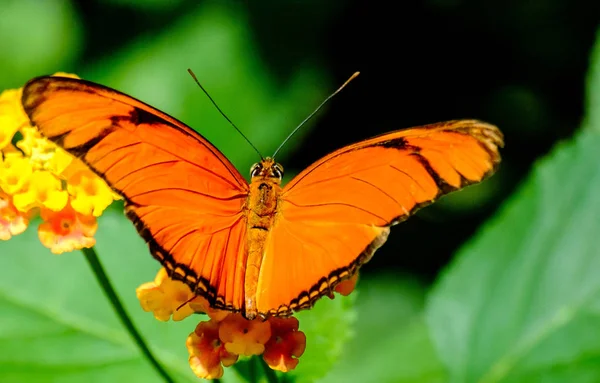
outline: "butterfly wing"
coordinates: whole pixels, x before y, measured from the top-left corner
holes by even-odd
[[[148,243],[153,256],[159,260],[172,277],[184,281],[198,294],[206,297],[217,307],[239,310],[243,303],[244,270],[246,261],[246,218],[242,210],[248,191],[248,184],[229,161],[203,137],[179,121],[142,102],[114,90],[84,80],[56,77],[41,77],[30,81],[23,90],[23,106],[33,124],[37,126],[42,134],[84,162],[116,191],[125,198],[127,215],[135,224],[138,231]]]
[[[330,294],[336,284],[354,274],[357,268],[369,260],[376,249],[386,241],[390,226],[405,220],[419,208],[429,204],[442,195],[480,181],[493,173],[500,161],[498,147],[503,145],[502,133],[495,127],[482,122],[465,120],[442,123],[389,133],[341,149],[321,159],[296,176],[283,190],[278,207],[278,213],[267,244],[258,281],[256,302],[259,312],[284,315],[289,315],[291,311],[309,307],[322,295]]]

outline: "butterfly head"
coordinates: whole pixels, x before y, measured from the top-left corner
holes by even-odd
[[[251,167],[250,173],[252,181],[259,179],[268,179],[273,181],[278,184],[281,182],[284,172],[284,168],[271,157],[267,157],[262,160]]]

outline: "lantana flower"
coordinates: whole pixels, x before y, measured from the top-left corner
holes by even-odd
[[[207,315],[187,338],[186,344],[189,354],[189,363],[192,370],[198,377],[206,379],[218,379],[224,374],[223,367],[231,366],[241,357],[260,355],[271,369],[283,372],[287,372],[296,368],[306,348],[306,336],[299,328],[299,321],[294,317],[285,318],[271,317],[264,319],[258,318],[251,320],[244,318],[241,314],[212,308],[206,299],[195,295],[185,283],[170,278],[165,269],[161,267],[154,281],[143,284],[137,288],[137,295],[143,309],[153,313],[156,319],[163,321],[171,319],[176,321],[184,319],[194,313],[198,313]],[[338,285],[334,291],[347,296],[354,288],[358,277],[356,275]]]
[[[58,254],[74,250],[78,250],[84,248],[89,248],[95,245],[95,240],[93,237],[97,229],[97,222],[94,216],[80,214],[69,204],[65,204],[64,208],[59,211],[54,211],[50,209],[41,209],[41,216],[44,221],[38,228],[38,235],[42,244],[50,249],[53,253]]]
[[[142,284],[136,290],[137,297],[143,309],[148,312],[152,312],[157,320],[164,321],[168,321],[171,317],[175,321],[179,321],[194,313],[188,302],[195,297],[188,286],[178,281],[173,280],[169,278],[165,269],[161,268],[157,274],[154,281]]]
[[[117,196],[100,177],[96,175],[80,161],[41,135],[35,126],[32,126],[21,105],[22,89],[5,90],[0,95],[0,240],[7,240],[23,232],[33,217],[39,215],[43,221],[38,228],[38,234],[42,244],[51,249],[53,253],[60,253],[93,246],[95,242],[94,236],[97,226],[96,220]],[[71,77],[77,76],[61,73],[56,75]]]
[[[13,236],[22,233],[27,227],[29,220],[28,216],[24,213],[19,211],[12,202],[11,196],[0,191],[0,240],[8,240]]]
[[[294,369],[299,362],[298,358],[304,353],[306,345],[306,337],[304,333],[298,330],[299,326],[299,321],[293,317],[288,318],[273,318],[270,320],[271,328],[271,336],[269,340],[265,345],[265,350],[263,356],[264,360],[272,369],[287,372]]]

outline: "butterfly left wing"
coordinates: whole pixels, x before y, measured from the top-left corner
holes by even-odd
[[[386,241],[390,226],[405,220],[418,209],[431,203],[442,195],[481,181],[493,173],[500,162],[498,147],[503,145],[502,133],[494,126],[477,121],[462,120],[436,124],[389,133],[341,149],[323,158],[303,171],[286,185],[280,197],[277,216],[266,246],[257,287],[256,304],[259,312],[289,316],[291,311],[309,307],[320,297],[330,293],[335,285],[354,274],[359,267],[371,258],[375,250]]]
[[[242,309],[244,294],[244,269],[246,261],[246,218],[242,208],[248,193],[248,184],[231,163],[206,139],[179,121],[140,101],[112,89],[83,80],[58,77],[41,77],[30,81],[23,90],[23,106],[30,119],[42,134],[84,162],[126,200],[127,215],[147,242],[154,257],[158,259],[172,277],[184,281],[198,294],[206,297],[215,306],[236,311]]]

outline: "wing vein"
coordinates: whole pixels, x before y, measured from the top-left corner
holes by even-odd
[[[304,205],[302,204],[297,204],[290,200],[291,199],[286,199],[286,203],[287,202],[297,207],[301,208],[305,208],[325,206],[329,206],[333,205],[350,207],[364,212],[369,214],[385,222],[389,222],[390,221],[368,210],[358,207],[358,206],[341,202],[337,202],[317,203]]]
[[[391,195],[384,190],[370,182],[356,177],[351,177],[351,178],[360,182],[362,182],[374,188],[395,202],[406,215],[410,214],[410,212],[406,209],[407,208],[403,205]]]
[[[184,191],[210,198],[222,201],[228,201],[242,198],[246,196],[245,194],[237,194],[232,196],[220,198],[220,197],[198,191],[196,190],[179,187],[162,187],[159,189],[151,190],[147,190],[143,192],[136,194],[132,196],[126,196],[132,200],[141,196],[153,193],[160,192],[168,190],[175,191]],[[159,205],[151,205],[154,206],[161,206]]]

